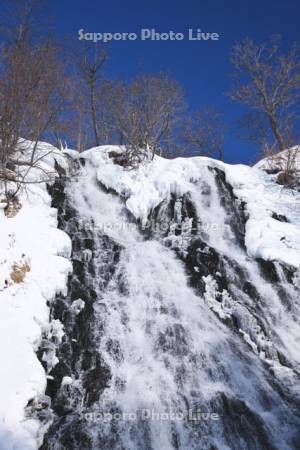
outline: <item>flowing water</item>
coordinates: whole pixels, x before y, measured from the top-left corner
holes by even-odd
[[[299,293],[291,280],[294,274],[277,265],[251,260],[246,254],[243,243],[245,220],[242,205],[238,205],[222,173],[206,168],[201,182],[195,182],[184,197],[168,199],[152,212],[149,218],[157,224],[168,224],[163,228],[142,230],[126,209],[123,200],[112,192],[108,192],[97,182],[95,168],[86,163],[80,170],[77,181],[67,184],[57,182],[52,191],[55,206],[59,211],[59,226],[72,237],[74,270],[69,280],[67,297],[58,296],[51,309],[52,320],[62,322],[65,334],[61,343],[54,342],[59,362],[54,368],[48,366],[49,380],[46,394],[51,397],[52,421],[41,448],[45,450],[114,449],[118,450],[225,449],[300,449],[299,418],[299,366],[297,346],[299,307]],[[185,229],[175,226],[183,222],[187,225]]]

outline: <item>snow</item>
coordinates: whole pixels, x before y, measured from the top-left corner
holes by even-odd
[[[75,314],[78,315],[82,310],[85,306],[85,302],[81,299],[78,299],[73,301],[71,307]]]
[[[111,189],[124,197],[128,210],[145,226],[150,212],[164,200],[169,198],[172,192],[181,197],[184,193],[191,192],[196,193],[195,185],[208,177],[207,167],[215,167],[225,172],[227,181],[233,186],[234,193],[240,202],[245,202],[245,212],[247,217],[245,243],[249,257],[260,258],[271,261],[276,260],[288,265],[296,267],[300,267],[300,194],[288,189],[284,189],[273,181],[272,177],[260,170],[259,166],[253,168],[242,165],[229,165],[206,157],[179,158],[168,160],[155,155],[154,161],[146,161],[136,170],[124,170],[121,166],[114,164],[108,154],[112,151],[122,152],[122,147],[112,146],[103,146],[85,151],[80,156],[89,160],[97,168],[97,178],[106,188]],[[286,217],[288,223],[280,222],[271,216],[275,212]],[[219,215],[217,209],[215,213],[217,223]],[[217,226],[225,227],[220,221]]]
[[[71,248],[70,238],[57,228],[57,214],[55,209],[51,208],[51,199],[47,192],[45,183],[35,185],[31,184],[19,195],[22,207],[15,217],[9,218],[4,215],[4,211],[0,210],[0,239],[1,243],[0,258],[0,359],[1,363],[0,376],[0,450],[20,449],[25,450],[37,449],[42,434],[41,425],[37,420],[25,418],[25,407],[30,400],[44,393],[46,385],[46,374],[35,353],[40,343],[42,331],[49,327],[49,308],[46,302],[51,302],[58,291],[65,292],[68,273],[72,270],[70,260]],[[54,158],[48,152],[54,148],[48,144],[39,143],[38,151],[39,155],[48,154],[42,162],[43,167],[53,172]],[[23,281],[18,283],[13,281],[11,277],[13,266],[21,267],[27,267]],[[55,149],[56,157],[62,162],[65,158]],[[31,177],[38,176],[34,168]]]
[[[268,171],[272,172],[285,170],[289,162],[293,162],[294,169],[300,170],[300,146],[295,146],[288,149],[282,151],[274,155],[269,156],[259,161],[255,166],[257,168]]]
[[[278,261],[298,268],[300,264],[300,212],[299,205],[300,197],[299,193],[283,188],[275,183],[270,176],[254,168],[245,167],[241,170],[237,170],[236,166],[232,166],[227,172],[228,180],[234,188],[234,192],[240,200],[246,202],[246,210],[248,217],[246,224],[246,230],[245,243],[250,257],[274,261]],[[286,217],[288,223],[281,222],[272,217],[274,212],[275,213]]]

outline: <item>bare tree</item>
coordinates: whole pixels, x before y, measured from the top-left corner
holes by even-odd
[[[188,116],[183,122],[182,131],[182,141],[187,146],[189,151],[191,151],[195,154],[201,156],[216,157],[222,160],[223,156],[224,130],[225,129],[221,115],[218,111],[213,108],[204,108],[204,109],[196,111]]]
[[[107,53],[103,47],[99,45],[84,45],[81,50],[78,60],[79,77],[83,82],[86,92],[88,100],[88,106],[87,108],[90,115],[94,137],[95,146],[99,146],[101,141],[98,112],[99,110],[98,102],[99,96],[99,86],[102,75],[102,69],[107,57]],[[81,116],[81,120],[82,122],[84,99],[81,97],[80,101],[77,105],[78,111]]]
[[[71,134],[74,128],[75,134],[76,149],[80,152],[84,151],[87,147],[88,139],[88,126],[86,118],[85,97],[79,86],[76,90],[76,83],[74,92],[75,94],[75,98],[73,98],[73,103],[75,110],[75,121],[71,127]]]
[[[236,100],[248,106],[258,113],[257,117],[267,121],[269,129],[279,151],[283,150],[292,144],[291,139],[295,122],[295,115],[299,105],[298,103],[300,94],[300,60],[298,54],[298,47],[294,44],[287,54],[282,53],[280,47],[280,37],[272,37],[269,42],[261,44],[256,44],[252,41],[247,39],[242,42],[235,45],[231,54],[231,61],[236,70],[234,76],[234,83],[230,95],[233,100]],[[273,146],[272,139],[269,145]]]
[[[0,30],[1,36],[4,40],[4,41],[10,45],[14,45],[17,43],[32,42],[38,36],[44,35],[45,28],[42,24],[45,14],[44,15],[46,3],[45,0],[3,0],[0,18]]]
[[[66,63],[68,64],[64,64],[63,85],[63,90],[61,98],[62,102],[62,109],[61,114],[57,115],[57,119],[51,128],[51,132],[58,147],[62,145],[62,142],[71,142],[80,153],[88,147],[91,130],[91,123],[89,111],[87,104],[86,92],[82,85],[82,80],[73,72],[74,65]],[[70,54],[68,51],[64,60],[70,59]]]
[[[269,148],[273,147],[273,142],[277,143],[276,142],[273,136],[273,140],[270,137],[270,129],[268,121],[264,113],[259,111],[249,111],[242,116],[237,122],[237,130],[236,134],[238,138],[252,142],[253,144],[261,150],[268,146]]]
[[[34,43],[28,38],[29,32],[24,33],[20,32],[18,39],[7,41],[4,46],[0,68],[0,178],[4,183],[7,192],[7,182],[13,181],[16,186],[13,196],[15,196],[22,185],[31,183],[26,176],[32,168],[39,169],[43,180],[47,180],[52,174],[46,173],[41,162],[41,156],[38,152],[38,143],[51,127],[61,107],[61,92],[59,88],[63,78],[60,64],[56,57],[57,52],[53,43],[49,40]],[[25,140],[29,140],[31,144],[24,148]],[[28,23],[32,23],[26,19]]]
[[[133,165],[137,164],[150,153],[153,157],[155,153],[161,154],[166,152],[171,144],[172,134],[174,128],[178,123],[180,115],[183,109],[183,96],[181,88],[177,82],[173,80],[168,76],[163,74],[157,75],[141,75],[137,77],[129,84],[121,81],[111,84],[111,93],[109,99],[109,107],[111,111],[115,134],[119,137],[119,143],[126,146],[129,165]]]

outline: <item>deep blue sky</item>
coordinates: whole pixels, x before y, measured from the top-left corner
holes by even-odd
[[[273,34],[282,34],[284,45],[288,46],[293,41],[300,41],[299,21],[300,17],[300,0],[286,0],[281,2],[274,0],[226,0],[83,0],[52,0],[50,9],[55,21],[55,28],[58,35],[74,38],[74,43],[78,38],[78,30],[82,28],[91,32],[139,32],[141,28],[154,28],[162,33],[171,30],[178,32],[187,32],[188,28],[201,29],[208,32],[218,32],[221,40],[213,42],[169,41],[151,41],[114,42],[111,46],[110,58],[107,68],[108,74],[114,76],[122,75],[130,76],[142,71],[167,71],[183,84],[189,105],[193,108],[212,105],[223,111],[229,129],[233,128],[236,120],[242,112],[240,107],[228,99],[225,94],[230,86],[230,74],[232,70],[228,61],[230,49],[235,42],[247,37],[263,41]],[[256,149],[231,135],[226,138],[225,160],[229,162],[237,162],[252,163],[256,156]]]

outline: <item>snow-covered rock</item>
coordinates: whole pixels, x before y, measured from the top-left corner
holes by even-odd
[[[274,173],[286,170],[287,167],[293,168],[295,170],[300,171],[300,146],[295,146],[264,158],[257,163],[253,166],[270,173]]]
[[[181,158],[170,160],[155,156],[154,160],[142,163],[138,170],[126,170],[112,161],[108,154],[112,151],[120,151],[120,147],[111,146],[96,147],[79,155],[89,160],[97,169],[98,180],[107,188],[115,191],[125,198],[128,210],[145,225],[151,211],[172,194],[179,196],[189,192],[195,192],[195,184],[207,178],[207,167],[216,168],[225,172],[227,182],[234,188],[234,193],[240,202],[244,202],[247,217],[245,241],[249,256],[269,260],[277,260],[296,267],[300,266],[300,194],[290,190],[283,190],[281,186],[277,185],[271,177],[260,169],[262,165],[253,168],[243,165],[230,165],[211,159],[203,157]],[[218,226],[223,227],[216,210],[216,221]],[[284,217],[287,223],[280,222],[279,217]]]

